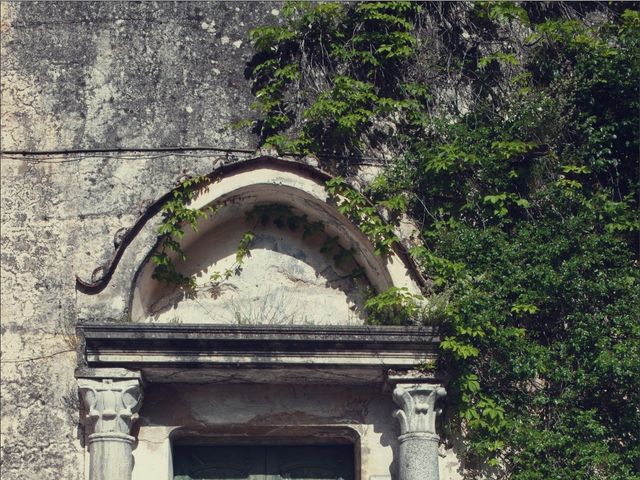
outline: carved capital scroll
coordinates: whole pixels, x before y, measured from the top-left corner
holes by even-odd
[[[413,433],[423,433],[436,434],[435,425],[436,416],[442,411],[435,407],[437,400],[446,395],[446,390],[441,385],[427,384],[397,384],[393,392],[393,399],[401,408],[395,411],[393,415],[400,421],[401,435]]]
[[[79,379],[78,384],[80,395],[88,412],[86,418],[88,424],[94,433],[114,433],[129,434],[133,423],[138,417],[137,412],[141,406],[143,393],[141,382],[137,379],[128,379],[124,380],[108,379],[95,380],[91,379]]]

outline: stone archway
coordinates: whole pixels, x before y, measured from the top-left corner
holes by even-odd
[[[435,431],[436,401],[445,391],[434,376],[417,372],[416,367],[435,361],[439,339],[437,329],[430,327],[371,327],[360,313],[362,301],[359,288],[380,292],[393,286],[419,291],[419,278],[400,248],[383,257],[376,256],[368,239],[329,202],[323,187],[328,175],[298,163],[262,157],[211,175],[216,180],[191,203],[193,208],[217,206],[217,213],[181,240],[188,259],[181,267],[184,274],[196,277],[195,297],[155,281],[149,252],[153,250],[151,226],[140,226],[140,239],[129,239],[139,249],[122,255],[123,263],[115,289],[100,288],[93,302],[111,302],[118,293],[128,299],[131,323],[86,323],[77,328],[85,349],[77,375],[89,422],[90,480],[143,480],[150,477],[171,480],[172,434],[178,429],[206,436],[254,435],[293,429],[316,432],[328,428],[353,429],[358,435],[359,479],[427,480],[438,479],[437,438]],[[321,236],[305,238],[287,224],[246,225],[247,211],[274,206],[323,225]],[[252,227],[256,238],[251,257],[242,270],[212,291],[208,281],[213,271],[226,268],[233,263],[238,235]],[[333,265],[336,256],[321,249],[328,238],[352,254],[348,264]],[[258,303],[271,295],[270,288],[276,291],[277,321],[264,321],[266,304]],[[393,416],[394,402],[399,406],[400,436]],[[132,453],[136,440],[135,465],[132,469]],[[363,273],[356,279],[352,273],[357,267]],[[142,421],[132,428],[139,411]],[[246,307],[256,315],[241,312]]]

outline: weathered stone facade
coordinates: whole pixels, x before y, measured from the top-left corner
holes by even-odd
[[[399,449],[414,449],[417,441],[431,444],[429,457],[401,479],[422,479],[420,471],[437,460],[438,448],[432,425],[401,431],[394,417],[394,395],[404,416],[435,414],[433,402],[417,414],[405,395],[442,395],[440,388],[414,380],[390,380],[387,375],[365,383],[343,382],[327,391],[325,379],[306,382],[269,380],[258,386],[248,377],[236,382],[222,377],[143,384],[144,370],[110,375],[90,368],[129,368],[132,363],[88,365],[84,337],[75,335],[77,324],[173,323],[252,323],[265,308],[274,308],[275,324],[362,325],[361,308],[364,288],[381,290],[393,285],[417,289],[419,280],[400,251],[386,265],[367,253],[366,240],[323,205],[321,184],[311,160],[269,158],[256,151],[257,141],[248,131],[230,129],[232,123],[252,116],[252,95],[243,71],[252,54],[247,31],[258,24],[279,21],[279,3],[210,3],[2,2],[2,464],[2,479],[47,479],[120,478],[124,473],[105,473],[97,462],[104,456],[124,459],[112,468],[131,469],[129,450],[135,455],[134,480],[169,478],[173,433],[266,439],[276,425],[286,438],[313,437],[359,439],[358,479],[400,478]],[[160,200],[186,175],[207,174],[222,172],[204,202],[227,201],[219,216],[190,239],[190,273],[210,274],[213,270],[228,267],[250,206],[265,202],[286,203],[325,222],[347,247],[358,246],[357,263],[367,272],[360,284],[332,266],[315,246],[272,227],[260,229],[252,262],[221,292],[185,299],[152,282],[149,255],[156,242]],[[456,462],[450,456],[439,460],[442,480],[455,479]],[[117,415],[104,422],[109,401],[117,406]],[[408,359],[396,359],[388,365],[411,367]],[[75,278],[100,287],[86,290]],[[230,178],[237,182],[221,193]],[[74,376],[77,365],[86,369]]]

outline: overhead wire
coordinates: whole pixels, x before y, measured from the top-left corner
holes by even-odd
[[[178,157],[201,158],[208,153],[220,153],[229,156],[238,154],[247,155],[261,155],[258,149],[223,147],[208,147],[174,147],[140,148],[88,149],[33,150],[1,150],[0,154],[3,158],[34,163],[70,163],[90,159],[116,158],[126,160],[151,160],[169,157]],[[354,161],[358,163],[373,162],[377,165],[384,163],[386,159],[359,155],[346,155],[327,153],[317,153],[316,157],[329,159]],[[279,156],[305,158],[306,154],[294,152],[284,152]],[[74,158],[68,158],[69,155],[79,155]],[[150,156],[145,154],[159,154]]]

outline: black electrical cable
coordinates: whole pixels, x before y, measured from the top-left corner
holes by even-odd
[[[39,161],[29,157],[38,157],[62,155],[80,155],[87,156],[101,154],[134,154],[138,153],[185,154],[202,152],[203,153],[209,152],[226,153],[258,154],[256,149],[221,147],[160,147],[156,148],[125,148],[103,149],[76,149],[42,150],[35,151],[23,150],[1,150],[0,154],[4,156],[11,156],[12,159],[30,161]],[[329,158],[343,160],[370,161],[379,163],[385,161],[379,158],[356,155],[341,155],[321,152],[315,155],[320,158]],[[297,157],[304,157],[305,154],[289,152],[285,152],[280,156]],[[66,161],[78,161],[82,159],[69,159]]]

